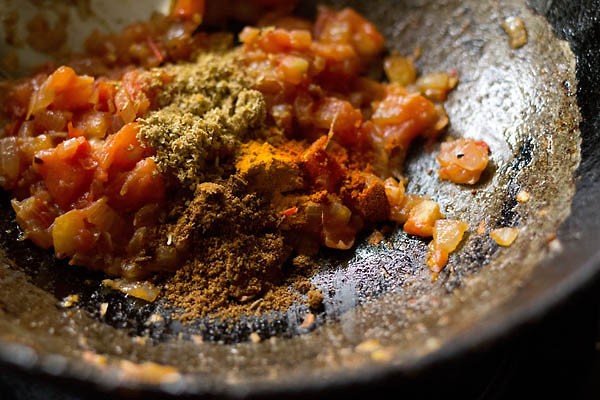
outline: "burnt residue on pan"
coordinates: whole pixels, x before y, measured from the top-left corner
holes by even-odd
[[[182,373],[163,387],[186,391],[239,393],[269,387],[290,387],[333,379],[393,365],[397,371],[486,324],[526,283],[538,262],[551,259],[548,243],[568,214],[575,189],[575,173],[580,161],[579,112],[576,102],[575,60],[567,44],[556,38],[546,20],[517,0],[503,2],[408,0],[401,2],[379,1],[334,1],[335,6],[351,4],[382,28],[389,47],[410,55],[418,45],[424,52],[417,65],[423,73],[455,69],[460,73],[460,83],[446,105],[452,123],[448,136],[467,136],[485,140],[491,147],[493,164],[482,183],[473,189],[444,182],[426,171],[437,169],[434,151],[414,151],[407,160],[406,171],[410,179],[409,192],[429,195],[441,204],[447,217],[468,220],[472,232],[435,283],[424,265],[427,243],[397,231],[380,245],[359,244],[354,252],[341,261],[339,252],[323,254],[319,271],[311,279],[325,294],[324,308],[312,329],[302,328],[306,310],[299,305],[288,312],[234,321],[205,320],[186,326],[171,318],[160,301],[150,305],[101,288],[101,277],[54,261],[49,254],[17,240],[18,234],[6,197],[2,198],[0,285],[0,358],[11,358],[25,366],[37,366],[52,371],[61,355],[60,373],[104,382],[121,376],[129,386],[140,382],[122,373],[123,359],[139,363],[149,361],[174,367]],[[500,23],[508,16],[522,16],[530,39],[522,49],[511,49]],[[486,235],[474,232],[483,221],[487,231],[502,226],[519,227],[519,239],[510,249],[502,249]],[[63,296],[79,293],[79,302],[69,309],[57,306]],[[532,194],[529,203],[519,203],[514,199],[521,188]],[[261,343],[247,342],[251,333],[258,333]]]

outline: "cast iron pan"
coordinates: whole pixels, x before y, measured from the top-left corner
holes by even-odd
[[[325,310],[317,315],[317,325],[308,331],[300,326],[307,310],[299,304],[286,312],[244,318],[240,321],[201,320],[186,326],[173,319],[160,300],[150,305],[106,289],[99,284],[104,277],[54,261],[50,255],[20,240],[6,194],[2,194],[0,227],[0,362],[3,367],[77,383],[92,384],[100,390],[144,391],[145,395],[169,394],[232,397],[313,393],[321,390],[367,384],[386,378],[406,379],[493,341],[540,317],[589,282],[598,272],[600,257],[597,246],[600,223],[598,208],[600,162],[596,148],[600,141],[598,62],[599,1],[517,1],[408,0],[399,2],[381,1],[332,1],[334,5],[350,4],[378,24],[388,39],[388,47],[408,55],[419,45],[424,51],[417,65],[422,72],[458,70],[462,81],[446,105],[452,125],[448,135],[481,138],[491,146],[493,163],[482,183],[473,189],[440,182],[426,171],[436,168],[433,152],[416,151],[407,162],[410,192],[428,194],[441,203],[447,217],[470,221],[472,232],[435,284],[424,266],[426,243],[396,231],[381,245],[359,244],[353,253],[324,253],[313,281],[325,294]],[[522,16],[529,32],[529,43],[519,50],[511,49],[499,24],[508,16]],[[507,226],[520,228],[518,241],[509,249],[501,249],[487,236],[473,233],[482,220],[488,229]],[[59,301],[71,294],[79,294],[79,303],[67,309]],[[518,203],[514,198],[521,188],[532,194],[529,203]],[[149,362],[173,367],[151,375]],[[252,331],[263,339],[259,344],[247,341]],[[100,313],[100,303],[109,303],[105,316]]]

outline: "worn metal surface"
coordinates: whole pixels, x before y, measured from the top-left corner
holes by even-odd
[[[427,170],[436,169],[434,153],[417,151],[408,159],[406,170],[410,177],[409,191],[429,195],[439,201],[448,217],[469,220],[472,232],[435,284],[424,266],[426,243],[398,232],[380,247],[363,243],[350,255],[327,254],[313,280],[325,293],[325,311],[318,316],[318,328],[306,333],[299,327],[305,311],[299,306],[284,314],[252,318],[241,322],[203,321],[188,327],[172,321],[160,303],[147,305],[100,288],[101,277],[59,263],[25,242],[16,242],[18,232],[4,197],[0,228],[0,360],[58,375],[90,380],[105,386],[137,386],[145,382],[122,373],[121,360],[140,362],[151,361],[177,368],[181,372],[159,385],[155,383],[149,388],[174,392],[215,393],[231,395],[341,384],[391,373],[408,373],[440,358],[447,357],[496,335],[548,306],[553,297],[574,289],[576,274],[591,273],[595,266],[586,266],[595,252],[594,242],[577,236],[598,232],[598,212],[591,213],[596,185],[585,175],[588,186],[579,188],[574,213],[559,232],[563,250],[553,253],[547,243],[569,215],[575,188],[575,173],[580,161],[579,110],[576,103],[575,59],[567,44],[556,38],[546,20],[517,0],[500,2],[411,0],[404,1],[332,2],[337,5],[350,4],[376,22],[386,36],[388,47],[408,55],[419,45],[424,51],[417,65],[422,72],[458,70],[462,81],[446,105],[452,124],[449,135],[481,138],[491,146],[493,166],[474,194],[470,188],[443,183]],[[513,51],[499,24],[508,16],[522,16],[529,32],[528,45]],[[501,249],[487,236],[473,233],[483,219],[488,229],[513,225],[521,230],[517,241],[510,249]],[[81,301],[70,310],[57,307],[60,298],[78,292]],[[584,153],[583,173],[598,170],[594,152]],[[514,196],[522,188],[533,196],[527,204],[517,203]],[[247,341],[250,331],[271,338],[256,344]],[[101,368],[92,353],[107,356],[108,366]],[[109,303],[107,315],[101,318],[99,304]],[[155,312],[163,315],[163,321],[147,322]],[[204,343],[192,340],[190,334],[204,337]],[[546,3],[534,2],[539,11]],[[150,337],[143,344],[139,336]]]

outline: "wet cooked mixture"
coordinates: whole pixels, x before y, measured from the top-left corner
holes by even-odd
[[[47,65],[27,79],[1,83],[0,186],[13,195],[12,205],[24,237],[72,264],[107,273],[107,285],[151,301],[159,295],[183,310],[187,319],[227,310],[259,310],[285,308],[293,302],[296,291],[316,309],[323,297],[307,280],[313,267],[310,259],[324,247],[346,251],[354,247],[358,235],[385,223],[396,223],[409,234],[432,239],[427,264],[434,276],[442,270],[469,227],[464,222],[445,219],[437,203],[428,198],[406,193],[402,166],[408,149],[417,138],[431,143],[441,136],[449,122],[442,103],[459,80],[455,71],[419,76],[414,65],[418,55],[384,54],[384,39],[375,26],[353,10],[319,7],[315,22],[292,16],[289,2],[252,2],[246,7],[252,23],[237,34],[216,31],[211,23],[231,16],[210,1],[176,1],[170,16],[156,14],[150,21],[128,26],[121,34],[92,34],[84,52],[61,65]],[[479,141],[460,139],[443,143],[438,157],[440,178],[467,185],[476,183],[488,162],[488,145]],[[385,82],[372,79],[372,71],[383,65]],[[161,276],[160,292],[142,280]]]

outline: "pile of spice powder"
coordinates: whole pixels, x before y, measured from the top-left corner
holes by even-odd
[[[156,152],[155,158],[159,169],[163,172],[175,175],[182,184],[193,190],[196,185],[222,173],[220,162],[231,158],[242,141],[261,134],[266,115],[266,105],[262,94],[256,90],[250,89],[251,83],[239,67],[237,51],[207,53],[200,55],[196,62],[175,65],[153,70],[154,74],[167,74],[173,80],[158,89],[158,109],[140,120],[140,135],[142,140],[150,145]]]
[[[294,262],[293,272],[283,274],[283,264],[292,252],[280,231],[281,215],[275,212],[267,195],[259,193],[248,181],[248,174],[235,174],[237,155],[241,145],[255,139],[276,140],[282,136],[281,131],[265,128],[266,104],[262,94],[252,89],[253,83],[239,68],[239,50],[224,51],[201,54],[196,62],[164,66],[151,71],[157,94],[156,108],[140,121],[140,138],[156,151],[155,159],[161,172],[176,177],[183,187],[171,201],[168,220],[147,236],[158,257],[177,257],[179,269],[162,284],[162,295],[170,305],[182,311],[177,317],[185,321],[216,314],[222,317],[234,317],[264,310],[284,310],[304,295],[310,307],[319,308],[318,292],[308,280],[314,264],[301,257]],[[167,84],[160,83],[164,75],[171,77]]]

